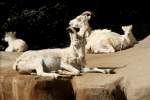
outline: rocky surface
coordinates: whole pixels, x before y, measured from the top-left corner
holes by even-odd
[[[65,79],[53,80],[48,77],[42,77],[30,75],[20,75],[14,71],[13,71],[10,69],[1,69],[0,74],[0,100],[70,100],[74,98],[73,91],[72,87],[69,80],[67,79]]]
[[[11,70],[11,67],[16,58],[21,54],[12,53],[8,53],[0,52],[0,68],[1,66],[0,75],[0,100],[150,100],[150,63],[150,35],[147,38],[140,42],[132,48],[114,53],[106,54],[87,54],[86,58],[87,60],[87,66],[93,67],[97,66],[102,67],[107,67],[116,68],[114,74],[89,73],[82,74],[81,76],[76,76],[71,79],[65,79],[52,80],[47,77],[43,77],[28,75],[21,75]]]

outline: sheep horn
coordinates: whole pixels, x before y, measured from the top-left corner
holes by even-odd
[[[73,28],[69,26],[69,27],[66,28],[66,30],[69,30]]]
[[[66,30],[71,30],[73,32],[71,33],[76,33],[76,30],[72,27],[67,27]]]
[[[90,15],[91,16],[92,15],[96,16],[90,11],[86,11],[81,14],[82,15]]]

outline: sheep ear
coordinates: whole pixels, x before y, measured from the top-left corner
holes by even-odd
[[[5,35],[8,35],[8,32],[5,32]]]
[[[126,27],[127,26],[123,26],[121,27],[124,32],[126,28]]]
[[[15,37],[16,33],[16,32],[12,32],[12,33]]]
[[[133,27],[133,25],[129,25],[129,28],[132,29]]]
[[[5,32],[5,36],[9,36],[12,35],[12,32]]]
[[[66,28],[69,33],[69,34],[76,33],[76,30],[72,27],[68,27]]]
[[[70,30],[68,31],[70,35],[74,33],[72,32],[74,31]]]

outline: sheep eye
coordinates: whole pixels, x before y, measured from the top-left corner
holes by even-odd
[[[87,16],[90,16],[90,14],[87,14]]]

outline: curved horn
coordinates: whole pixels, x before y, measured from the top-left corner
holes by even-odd
[[[76,33],[76,30],[72,27],[68,27],[65,29],[70,30],[72,31],[72,33]]]
[[[86,11],[81,14],[82,15],[91,15],[89,16],[94,15],[91,11],[90,11]]]

